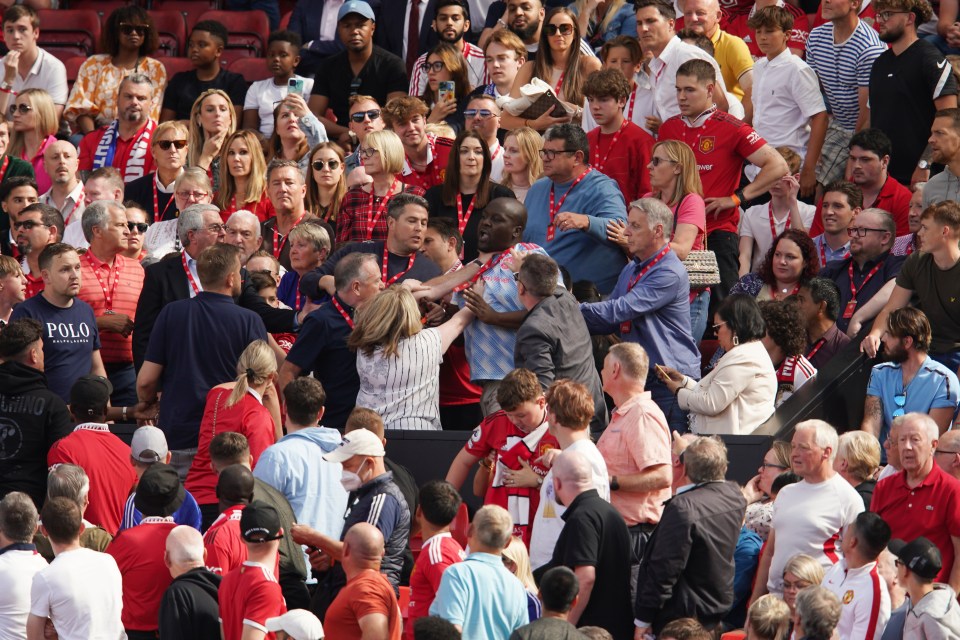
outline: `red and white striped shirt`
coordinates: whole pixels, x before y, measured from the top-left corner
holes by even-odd
[[[825,572],[822,585],[837,596],[841,604],[841,616],[836,629],[841,638],[856,640],[879,640],[890,617],[891,605],[886,582],[879,577],[876,561],[857,568],[849,568],[844,558]]]

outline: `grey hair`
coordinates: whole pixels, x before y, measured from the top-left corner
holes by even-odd
[[[674,217],[673,213],[668,206],[658,199],[649,197],[647,198],[641,198],[630,203],[630,208],[634,208],[639,210],[647,216],[648,226],[651,231],[658,225],[662,225],[664,232],[664,236],[669,236],[669,232],[673,227]]]
[[[119,210],[125,213],[125,208],[120,202],[113,200],[99,200],[93,202],[84,209],[81,220],[81,226],[84,237],[89,244],[93,239],[93,228],[98,227],[103,231],[109,224],[111,210]]]
[[[817,638],[830,638],[838,623],[841,615],[841,605],[839,599],[828,589],[819,585],[814,585],[801,590],[796,597],[796,612],[802,632],[796,635],[805,635]]]
[[[204,562],[204,545],[202,536],[195,528],[185,525],[181,525],[172,529],[166,539],[166,549],[171,563],[177,565],[189,565],[202,566]]]
[[[31,498],[26,493],[14,491],[6,495],[0,502],[0,531],[12,543],[27,543],[31,542],[36,531],[39,517],[37,510]]]
[[[248,210],[239,210],[230,215],[227,221],[227,225],[234,221],[242,223],[246,223],[255,229],[256,236],[259,240],[262,236],[261,228],[259,219],[255,214]]]
[[[197,167],[184,167],[180,175],[176,180],[174,186],[174,191],[179,191],[179,189],[184,182],[188,182],[203,187],[208,194],[212,193],[212,188],[209,177],[204,169]]]
[[[931,442],[939,440],[940,436],[939,428],[937,424],[929,415],[918,412],[911,412],[903,416],[902,424],[917,423],[924,428],[928,437]]]
[[[797,424],[794,431],[813,430],[815,434],[814,438],[816,445],[822,449],[830,448],[831,452],[829,458],[832,463],[836,455],[838,448],[839,437],[835,428],[828,423],[822,420],[807,420]]]
[[[891,234],[891,238],[890,243],[892,244],[897,235],[896,230],[896,223],[892,215],[888,212],[882,209],[874,207],[862,209],[861,214],[865,213],[878,216],[880,220],[880,225],[883,229]]]
[[[83,508],[85,500],[89,492],[90,484],[89,478],[83,468],[73,464],[65,463],[54,466],[49,472],[47,482],[47,499],[62,497],[71,500]]]
[[[728,466],[728,454],[724,442],[718,437],[700,437],[689,444],[683,452],[684,463],[686,475],[696,483],[721,481],[725,478]]]
[[[337,291],[346,291],[349,286],[355,281],[360,279],[362,267],[364,263],[369,262],[376,264],[378,269],[377,257],[373,254],[354,252],[345,256],[338,261],[334,268],[334,275],[335,287]]]
[[[141,73],[132,73],[123,78],[119,86],[122,90],[123,84],[130,83],[140,85],[149,85],[152,89],[156,89],[154,82],[147,74]]]
[[[485,506],[478,510],[473,519],[472,526],[478,539],[484,546],[494,549],[502,549],[506,547],[510,540],[513,530],[513,521],[509,511],[499,506],[490,504]]]
[[[214,212],[219,215],[220,210],[217,206],[210,204],[198,203],[186,207],[180,214],[178,218],[177,233],[182,246],[185,248],[189,246],[189,232],[198,230],[204,227],[203,217],[206,212]]]

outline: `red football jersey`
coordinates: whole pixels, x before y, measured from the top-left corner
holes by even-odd
[[[406,623],[404,627],[404,637],[413,640],[413,623],[417,618],[429,615],[429,609],[435,598],[443,573],[448,566],[464,560],[465,554],[463,549],[450,533],[446,532],[434,536],[425,542],[418,556],[410,577],[410,598]]]
[[[514,522],[514,536],[519,537],[529,546],[530,528],[539,503],[539,488],[528,488],[508,487],[504,484],[504,470],[521,470],[520,460],[527,462],[539,476],[545,477],[549,469],[535,462],[548,451],[559,446],[556,438],[549,434],[545,423],[530,433],[526,433],[513,424],[504,411],[498,411],[485,419],[474,431],[465,447],[470,454],[483,458],[491,451],[497,451],[497,461],[493,469],[493,477],[484,499],[484,504],[495,504],[509,510]]]
[[[448,160],[454,141],[448,138],[427,135],[431,159],[424,171],[417,171],[407,159],[401,179],[404,184],[418,186],[425,190],[443,183]]]
[[[114,557],[122,577],[123,593],[122,624],[126,630],[155,631],[158,627],[159,610],[162,598],[172,579],[163,561],[167,536],[178,525],[170,519],[155,517],[145,517],[139,525],[120,532],[107,548],[105,552]]]
[[[748,21],[753,12],[752,6],[747,12],[732,16],[726,20],[721,20],[721,28],[728,33],[738,36],[745,41],[752,56],[757,59],[765,56],[757,46],[755,32],[748,25]],[[811,30],[807,15],[800,9],[785,2],[780,5],[794,17],[794,25],[788,36],[787,47],[804,52],[807,40]]]
[[[738,189],[744,164],[747,158],[767,143],[753,128],[725,112],[716,110],[698,127],[689,127],[680,116],[675,116],[664,122],[659,131],[659,140],[680,140],[693,149],[697,161],[705,198],[730,196]],[[718,213],[707,216],[707,232],[722,231],[738,233],[739,209],[735,207]]]
[[[204,545],[207,552],[206,564],[209,569],[215,573],[225,575],[233,569],[240,566],[248,558],[248,550],[240,535],[240,520],[245,504],[231,506],[216,519],[204,535]]]
[[[655,140],[644,130],[629,120],[621,131],[611,134],[603,134],[598,126],[587,134],[590,151],[590,165],[616,181],[628,205],[650,191],[649,172],[648,168]]]
[[[275,576],[266,566],[254,562],[246,561],[241,565],[225,575],[219,588],[219,603],[221,622],[225,640],[241,640],[244,623],[265,632],[267,640],[275,640],[275,634],[266,630],[265,623],[268,618],[280,616],[287,610],[280,586]]]

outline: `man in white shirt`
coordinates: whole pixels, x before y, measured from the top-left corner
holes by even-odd
[[[5,621],[0,627],[0,640],[22,640],[27,637],[25,633],[30,606],[29,594],[34,575],[46,567],[47,563],[37,552],[32,540],[38,524],[38,513],[30,497],[23,492],[10,492],[0,502],[0,619]]]
[[[81,239],[83,235],[80,223],[85,205],[84,196],[84,187],[77,176],[79,166],[77,148],[69,141],[56,141],[45,148],[43,162],[45,171],[50,177],[52,184],[50,190],[40,196],[39,202],[52,206],[58,210],[63,217],[65,226],[65,241],[72,239]]]
[[[95,637],[112,638],[124,638],[124,630],[121,620],[122,598],[122,579],[115,560],[109,555],[81,547],[79,539],[82,526],[81,507],[75,502],[63,496],[47,499],[42,510],[43,527],[51,543],[55,556],[54,561],[34,576],[31,591],[31,604],[26,629],[27,640],[42,640],[48,617],[61,640],[88,640]]]
[[[3,15],[3,38],[9,52],[3,59],[5,74],[0,87],[0,113],[6,114],[8,105],[12,105],[17,94],[29,88],[43,89],[50,94],[55,106],[57,118],[61,116],[68,97],[66,70],[64,64],[54,56],[37,46],[40,30],[39,16],[33,8],[23,4],[16,4],[5,11]]]
[[[801,482],[783,488],[775,500],[772,527],[760,560],[751,601],[769,592],[781,597],[783,592],[783,569],[788,560],[799,553],[804,553],[816,559],[825,569],[829,569],[843,554],[837,543],[841,533],[864,509],[863,501],[850,484],[834,471],[832,464],[838,445],[838,436],[834,427],[821,420],[809,420],[797,424],[792,441],[791,464],[793,472],[802,478]]]

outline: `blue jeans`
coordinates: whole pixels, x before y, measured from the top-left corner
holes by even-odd
[[[678,404],[676,397],[653,373],[648,375],[646,386],[646,390],[650,391],[652,399],[660,408],[663,412],[670,430],[683,434],[688,432],[689,425],[687,412],[681,409]]]
[[[705,289],[698,294],[690,304],[691,326],[691,331],[694,341],[699,344],[703,337],[708,321],[708,312],[711,296],[710,289]]]
[[[127,365],[119,365],[105,364],[108,378],[113,388],[113,393],[111,396],[111,405],[117,407],[137,405],[138,399],[136,388],[136,373],[132,363]]]

